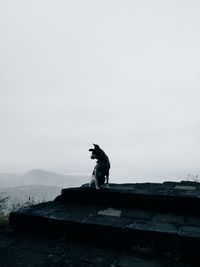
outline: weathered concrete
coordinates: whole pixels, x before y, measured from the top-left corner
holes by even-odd
[[[186,182],[183,183],[165,182],[166,183],[158,184],[145,183],[141,184],[111,184],[109,189],[105,188],[98,191],[92,188],[89,188],[87,184],[79,188],[73,188],[63,189],[61,195],[56,198],[56,201],[71,203],[84,203],[91,204],[93,203],[108,206],[110,205],[114,207],[128,207],[136,209],[140,209],[160,211],[165,211],[179,213],[179,212],[199,215],[200,197],[200,192],[199,187],[194,183],[193,187],[189,181],[190,188],[196,189],[194,190],[188,189],[188,186]]]
[[[167,258],[163,259],[147,254],[141,256],[141,255],[125,248],[118,249],[110,246],[110,247],[103,244],[93,244],[83,241],[79,242],[69,241],[64,237],[52,238],[45,236],[34,235],[32,234],[18,233],[11,231],[0,233],[0,267],[75,267],[148,267],[189,267],[192,265],[180,262],[176,259]]]
[[[17,211],[10,214],[10,227],[15,230],[26,231],[33,233],[42,233],[48,236],[55,236],[65,235],[65,239],[72,240],[105,243],[117,248],[135,248],[139,247],[142,252],[147,251],[155,255],[165,256],[170,255],[173,259],[177,258],[183,261],[190,262],[196,260],[200,264],[200,259],[198,249],[200,246],[200,215],[199,211],[200,197],[200,189],[197,183],[183,183],[166,182],[162,184],[150,184],[152,183],[139,184],[111,185],[110,189],[104,188],[98,191],[90,188],[86,185],[79,188],[62,189],[62,194],[53,201],[44,203],[28,208]]]

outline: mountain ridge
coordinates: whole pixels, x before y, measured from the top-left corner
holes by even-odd
[[[69,174],[60,174],[52,171],[48,171],[43,169],[34,169],[27,172],[18,174],[14,173],[0,173],[0,188],[4,188],[20,186],[27,185],[38,185],[55,186],[68,187],[79,186],[87,181],[88,181],[89,175],[85,175]]]

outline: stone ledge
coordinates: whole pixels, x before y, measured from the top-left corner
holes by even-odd
[[[144,184],[111,184],[109,189],[105,188],[98,190],[93,189],[95,188],[90,188],[86,185],[78,188],[73,188],[63,189],[60,196],[56,197],[55,201],[70,203],[82,203],[91,204],[93,203],[107,206],[110,205],[117,207],[127,207],[143,209],[147,209],[159,211],[182,213],[186,213],[199,215],[200,197],[200,191],[196,189],[197,190],[187,190],[188,186],[189,185],[185,184],[186,190],[176,189],[178,183],[171,183],[168,186],[167,183],[157,184],[146,183]],[[185,188],[182,185],[181,188]]]
[[[198,195],[200,191],[196,188],[185,195],[185,190],[179,189],[175,189],[178,183],[169,183],[157,184],[145,183],[147,184],[111,185],[110,189],[95,190],[86,186],[75,188],[63,189],[62,194],[53,201],[40,204],[14,212],[10,213],[10,227],[16,230],[50,235],[55,236],[63,235],[70,240],[83,240],[99,242],[110,243],[114,246],[138,246],[149,247],[157,253],[163,255],[169,253],[175,257],[180,257],[188,260],[192,257],[200,262],[198,249],[200,245],[199,203],[200,199]]]

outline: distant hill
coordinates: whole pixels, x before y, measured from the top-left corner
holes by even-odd
[[[40,169],[35,169],[37,170],[32,170],[26,173],[19,174],[5,173],[0,173],[0,188],[11,187],[21,186],[32,185],[40,185],[55,186],[59,186],[64,188],[69,187],[79,186],[84,183],[88,183],[89,175],[81,175],[65,174],[67,175],[60,174],[53,172]]]

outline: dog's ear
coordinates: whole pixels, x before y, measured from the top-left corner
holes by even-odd
[[[96,149],[100,149],[100,148],[97,144],[93,144],[95,148]]]

